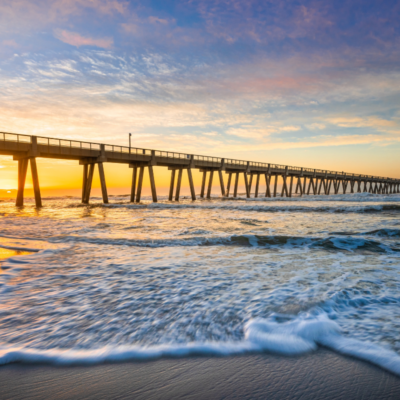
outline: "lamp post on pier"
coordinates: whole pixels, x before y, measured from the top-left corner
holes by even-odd
[[[129,134],[129,154],[131,154],[131,138],[132,134],[130,132]]]

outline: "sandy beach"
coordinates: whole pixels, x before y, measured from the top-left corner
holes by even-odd
[[[9,365],[0,367],[0,398],[9,400],[18,399],[185,399],[362,399],[400,399],[400,379],[370,364],[338,355],[326,350],[320,350],[315,353],[301,357],[282,357],[271,355],[254,355],[239,357],[210,358],[202,357],[179,359],[165,359],[153,361],[91,366],[58,367],[45,365]]]

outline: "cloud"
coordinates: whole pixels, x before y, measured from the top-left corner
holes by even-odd
[[[315,123],[311,124],[305,125],[306,128],[312,130],[322,130],[326,128],[326,125],[322,123]]]
[[[241,128],[229,128],[226,132],[226,134],[248,139],[262,139],[268,136],[272,133],[277,132],[277,129],[273,127],[261,128],[247,127],[243,127]]]
[[[172,22],[176,22],[174,21],[175,20],[171,21],[167,19],[164,19],[153,16],[150,16],[148,19],[150,23],[154,24],[158,24],[167,25],[171,23]]]
[[[2,0],[0,3],[0,33],[4,32],[8,33],[13,32],[20,34],[23,32],[41,30],[47,27],[56,26],[60,27],[63,24],[71,25],[71,21],[84,15],[88,15],[88,19],[86,25],[90,25],[90,20],[95,20],[99,17],[107,17],[126,14],[128,10],[129,2],[124,0],[37,0],[33,1],[29,0]]]
[[[299,131],[301,128],[298,126],[282,126],[284,127],[280,127],[279,130],[285,132],[290,132]]]
[[[371,128],[379,132],[393,134],[398,134],[400,131],[400,120],[393,120],[385,119],[374,116],[361,117],[344,115],[345,116],[338,116],[325,118],[327,122],[342,128]]]
[[[67,30],[56,30],[53,35],[58,39],[63,42],[79,48],[79,47],[84,46],[93,46],[107,49],[112,47],[113,43],[113,38],[94,38],[81,36],[79,33],[66,31]]]
[[[11,39],[9,40],[3,40],[2,43],[4,46],[14,47],[18,47],[18,45],[15,40]]]

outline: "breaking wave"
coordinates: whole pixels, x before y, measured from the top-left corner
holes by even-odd
[[[393,351],[375,344],[345,337],[340,332],[340,327],[325,315],[321,314],[317,316],[303,316],[289,322],[281,323],[271,320],[259,318],[248,321],[244,328],[244,339],[239,341],[191,343],[148,346],[107,346],[102,348],[90,350],[78,350],[18,348],[0,348],[0,364],[17,363],[44,363],[60,365],[89,365],[108,362],[119,362],[139,360],[148,360],[166,357],[208,356],[225,356],[241,354],[266,352],[288,356],[299,355],[315,351],[320,345],[342,354],[352,356],[372,363],[395,374],[400,376],[400,356]]]
[[[226,200],[221,202],[205,201],[201,201],[190,203],[145,203],[134,204],[130,203],[122,202],[111,204],[95,203],[88,205],[77,203],[67,205],[66,208],[86,208],[91,209],[100,208],[111,209],[115,208],[138,209],[146,209],[151,210],[155,209],[164,210],[182,210],[186,209],[191,210],[212,210],[235,211],[260,212],[265,213],[294,212],[308,213],[312,212],[323,213],[369,213],[396,212],[400,212],[400,205],[396,204],[381,204],[359,205],[335,203],[326,202],[325,204],[315,205],[311,203],[306,205],[299,205],[294,202],[290,204],[281,201],[275,204],[271,204],[272,202],[261,203],[242,200],[236,201]]]
[[[331,236],[325,238],[275,235],[236,235],[216,237],[197,236],[182,238],[160,239],[145,239],[141,240],[137,239],[89,237],[69,235],[69,236],[55,237],[51,240],[57,243],[85,243],[101,245],[129,246],[155,248],[164,247],[197,246],[225,246],[256,247],[273,249],[310,248],[332,251],[341,251],[371,253],[395,253],[400,252],[400,248],[395,244],[391,245],[359,236],[350,236],[343,233],[337,233],[339,237]],[[379,233],[375,236],[379,237]]]

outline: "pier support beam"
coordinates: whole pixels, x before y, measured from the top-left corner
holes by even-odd
[[[139,203],[141,199],[141,195],[143,183],[144,170],[144,166],[140,166],[139,171],[139,176],[137,189],[135,202],[138,203]]]
[[[299,177],[298,176],[295,190],[295,194],[298,194],[299,190],[301,191],[302,187],[301,186],[301,178]]]
[[[157,197],[155,181],[153,167],[152,165],[149,165],[148,168],[150,183],[152,195],[152,198],[153,202],[157,202],[158,201]]]
[[[36,159],[37,158],[31,158],[30,160],[32,179],[34,192],[35,202],[36,207],[42,207],[41,195],[37,168]]]
[[[92,185],[94,170],[94,165],[93,163],[88,165],[88,174],[86,180],[85,190],[83,203],[86,204],[90,203],[89,202]]]
[[[344,178],[342,181],[342,188],[343,194],[346,194],[347,188],[347,182]]]
[[[212,186],[214,171],[212,170],[211,169],[210,173],[208,185],[207,194],[207,199],[210,199],[211,197]]]
[[[271,175],[269,174],[265,174],[266,189],[266,193],[265,196],[270,198],[271,196],[270,185]]]
[[[176,185],[175,201],[179,201],[179,200],[181,185],[183,170],[181,167],[178,171],[177,186]]]
[[[246,197],[249,198],[250,198],[250,191],[248,181],[247,174],[246,172],[242,173],[244,174],[244,178],[246,193]]]
[[[313,189],[313,194],[317,193],[316,192],[316,188],[314,184],[314,179],[315,178],[311,177],[309,183],[307,193],[308,196],[310,193],[311,186]]]
[[[322,179],[321,178],[320,183],[318,190],[318,195],[322,194],[321,193],[321,190],[324,183],[324,179]]]
[[[89,203],[92,186],[94,171],[96,163],[97,164],[99,173],[101,188],[103,203],[108,204],[108,196],[105,176],[103,162],[93,162],[85,160],[81,160],[80,163],[83,167],[82,197],[82,203],[87,204]]]
[[[22,158],[18,160],[18,188],[16,202],[16,206],[23,206],[24,202],[24,193],[27,173],[29,162],[31,166],[31,171],[35,202],[36,207],[42,207],[42,203],[40,189],[36,160],[33,156],[29,158]]]
[[[137,177],[137,167],[133,167],[132,180],[131,191],[130,202],[135,202],[136,187]]]
[[[220,185],[221,190],[221,194],[224,198],[225,196],[225,187],[223,177],[222,171],[220,169],[218,172]]]
[[[205,171],[203,171],[203,175],[201,189],[200,197],[203,198],[204,198],[205,186],[206,182],[206,178],[207,172]]]
[[[255,198],[259,197],[258,196],[259,190],[260,177],[260,174],[257,174],[257,177],[255,191]]]
[[[103,164],[101,161],[98,165],[100,179],[103,202],[105,204],[109,203],[108,202],[108,195],[107,191],[106,182]]]
[[[226,196],[229,197],[230,190],[232,177],[232,173],[229,173],[228,176],[227,188],[226,192]]]
[[[191,195],[192,200],[196,200],[195,190],[194,188],[191,168],[170,167],[171,172],[171,176],[169,192],[168,201],[172,201],[174,197],[174,201],[179,201],[180,195],[181,185],[182,181],[183,169],[187,169],[189,184]],[[157,199],[155,183],[152,167],[153,166],[149,166],[149,173],[152,189],[154,185],[154,191],[152,191],[153,202],[157,202]],[[175,189],[175,182],[176,170],[178,173],[178,175]],[[175,197],[174,194],[174,189],[175,191]]]
[[[336,177],[333,181],[334,189],[334,194],[338,194],[339,187],[338,183],[338,179]]]
[[[295,193],[297,194],[299,190],[300,192],[300,196],[304,195],[303,194],[303,188],[301,180],[301,177],[298,177],[296,188],[296,189]]]
[[[168,200],[172,202],[174,189],[175,179],[175,170],[174,168],[171,172],[171,176],[170,187]]]
[[[158,201],[157,197],[155,180],[153,167],[154,163],[132,163],[128,166],[133,169],[131,195],[130,201],[133,202],[139,203],[141,199],[141,196],[143,184],[144,171],[147,166],[148,170],[150,183],[150,187],[152,196],[153,203]],[[173,190],[173,179],[171,183]],[[136,173],[139,172],[139,174]]]
[[[191,195],[191,197],[193,201],[196,200],[195,190],[194,187],[192,173],[191,168],[189,168],[187,169],[189,184]]]
[[[277,197],[277,186],[278,180],[278,176],[276,173],[275,177],[274,186],[274,197]]]
[[[282,175],[283,181],[282,189],[281,193],[281,197],[284,197],[285,192],[286,193],[286,197],[289,197],[288,194],[286,179],[287,177],[286,175]]]
[[[239,178],[239,174],[237,171],[235,178],[234,194],[233,198],[234,197],[235,199],[237,196],[238,186]]]
[[[23,206],[24,202],[24,193],[26,177],[29,159],[25,158],[26,159],[22,159],[18,160],[18,189],[16,202],[16,206]]]
[[[326,194],[329,195],[330,193],[332,181],[332,180],[331,178],[327,184],[327,189]]]
[[[87,183],[88,171],[88,164],[85,164],[83,167],[83,173],[82,190],[82,195],[81,202],[84,203],[85,201],[85,196]]]

